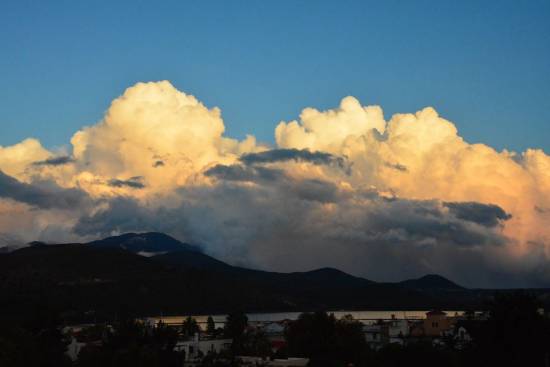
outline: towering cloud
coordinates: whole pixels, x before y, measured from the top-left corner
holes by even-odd
[[[224,126],[219,108],[208,109],[194,97],[178,91],[167,81],[156,83],[139,83],[125,91],[122,96],[113,101],[103,120],[97,124],[83,129],[75,134],[71,140],[74,157],[79,167],[78,181],[96,195],[106,194],[116,187],[115,194],[125,193],[130,194],[127,189],[135,188],[128,179],[134,177],[141,177],[140,184],[148,189],[140,195],[155,193],[161,194],[187,184],[193,180],[201,180],[196,175],[207,166],[221,162],[229,163],[235,161],[240,154],[253,151],[256,145],[253,136],[241,142],[223,136]],[[97,187],[99,182],[106,183],[103,187]]]
[[[348,156],[354,167],[354,185],[371,184],[382,190],[389,190],[401,197],[417,199],[440,199],[446,201],[473,201],[489,204],[496,204],[513,215],[503,231],[515,242],[511,251],[517,254],[527,254],[549,241],[550,226],[544,224],[548,219],[538,214],[534,207],[549,207],[550,197],[548,189],[550,157],[539,150],[528,150],[520,155],[508,151],[498,152],[484,144],[467,144],[457,133],[456,126],[439,116],[433,108],[426,108],[414,114],[399,114],[392,117],[385,127],[366,130],[362,127],[374,125],[365,113],[361,123],[354,123],[355,129],[350,129],[350,121],[357,120],[357,102],[350,103],[348,97],[342,101],[339,109],[322,112],[310,109],[303,110],[300,122],[280,123],[276,130],[277,144],[287,147],[305,147],[299,142],[308,142],[306,146],[311,149],[317,149]],[[333,132],[337,125],[344,125],[348,134],[339,136]],[[550,257],[550,247],[546,244],[540,249],[546,258]],[[328,141],[330,135],[335,137]]]
[[[522,154],[506,151],[498,152],[483,144],[468,144],[458,134],[456,127],[428,107],[414,114],[396,114],[386,122],[380,106],[363,106],[353,97],[344,98],[337,109],[322,111],[306,107],[296,121],[282,122],[275,128],[275,148],[258,144],[252,135],[241,141],[224,136],[224,125],[219,108],[208,108],[192,96],[176,90],[169,82],[138,83],[113,102],[101,121],[74,134],[70,151],[48,151],[34,138],[0,150],[0,232],[5,238],[42,239],[81,239],[127,231],[159,230],[202,245],[209,252],[232,262],[276,270],[300,270],[322,266],[332,266],[378,280],[395,280],[436,271],[471,286],[550,285],[550,157],[540,150],[528,150]]]

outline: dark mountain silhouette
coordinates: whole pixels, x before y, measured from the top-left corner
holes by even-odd
[[[193,246],[181,246],[178,240],[170,241],[168,236],[156,234],[129,234],[87,244],[71,244],[31,246],[5,254],[0,254],[0,321],[11,322],[25,317],[43,308],[58,310],[65,319],[74,321],[112,319],[123,310],[142,316],[164,314],[202,314],[225,313],[237,309],[249,312],[301,311],[347,309],[352,310],[386,309],[467,309],[479,307],[492,293],[462,288],[442,277],[432,275],[399,283],[379,283],[350,275],[336,269],[326,268],[306,272],[278,273],[235,267],[197,251]],[[176,248],[176,252],[150,257],[139,256],[135,252],[156,252],[160,248]],[[141,241],[135,238],[145,238],[146,246],[132,245]],[[154,242],[156,238],[160,239],[161,247]]]
[[[200,248],[196,246],[181,242],[163,233],[151,232],[146,233],[128,233],[95,241],[89,242],[88,245],[100,248],[117,248],[135,253],[151,255],[183,251],[187,251],[200,252]]]
[[[435,274],[429,274],[417,279],[411,279],[399,282],[400,285],[411,289],[424,290],[447,290],[451,291],[458,290],[464,290],[464,288],[449,280],[439,275]]]

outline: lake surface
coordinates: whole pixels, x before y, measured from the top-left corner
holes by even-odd
[[[389,319],[393,318],[400,319],[425,319],[427,311],[331,311],[338,319],[350,314],[355,319],[360,321],[366,324],[374,322],[381,319]],[[282,313],[251,313],[247,314],[250,323],[265,323],[276,322],[284,320],[296,320],[302,312],[284,312]],[[148,320],[156,322],[161,321],[168,324],[181,324],[189,315],[182,315],[180,316],[157,316],[148,318]],[[211,315],[217,327],[223,327],[227,315],[223,314],[221,315]],[[205,324],[209,315],[190,315],[200,324]],[[461,315],[464,311],[444,311],[450,316]]]

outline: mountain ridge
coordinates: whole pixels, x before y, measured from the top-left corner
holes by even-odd
[[[178,247],[178,252],[147,257],[120,247],[113,239],[107,247],[79,243],[30,246],[5,254],[0,254],[0,318],[15,319],[37,312],[37,308],[48,307],[59,311],[65,318],[80,321],[92,316],[96,319],[109,319],[128,307],[137,315],[226,313],[237,309],[249,312],[267,312],[333,310],[372,310],[473,309],[479,307],[493,294],[487,291],[462,288],[449,280],[432,274],[416,279],[393,283],[381,283],[354,276],[333,268],[322,268],[304,272],[280,273],[236,267],[191,249]]]
[[[204,253],[199,246],[180,241],[175,238],[160,232],[130,232],[82,243],[70,243],[50,244],[39,241],[30,242],[27,247],[14,248],[11,252],[22,250],[28,247],[75,245],[89,246],[99,249],[116,249],[133,253],[142,256],[149,257],[153,260],[174,266],[181,266],[187,268],[233,271],[239,271],[253,273],[299,275],[312,276],[316,275],[327,279],[331,277],[339,277],[368,282],[372,284],[392,284],[404,286],[413,289],[466,289],[439,274],[427,274],[418,278],[412,278],[397,282],[377,282],[361,277],[355,276],[333,267],[323,267],[307,271],[283,272],[269,271],[246,268],[231,265]]]
[[[415,289],[432,290],[464,290],[465,288],[450,280],[440,275],[436,274],[427,274],[423,276],[418,278],[410,279],[405,280],[397,283],[403,286]]]

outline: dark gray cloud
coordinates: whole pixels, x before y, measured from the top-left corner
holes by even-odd
[[[364,228],[366,234],[371,234],[370,240],[391,239],[392,241],[412,244],[439,241],[455,246],[466,247],[474,247],[488,245],[503,245],[506,241],[501,235],[481,227],[493,227],[501,220],[510,218],[499,206],[471,202],[465,203],[440,203],[436,201],[420,201],[382,197],[373,191],[361,196],[371,202],[364,208],[367,212],[358,214],[362,217],[368,218]],[[263,189],[268,188],[291,198],[327,203],[345,204],[347,198],[341,194],[333,183],[320,180],[296,180],[286,176],[283,171],[261,167],[251,167],[239,165],[231,166],[216,166],[206,173],[224,181],[251,181],[261,184]],[[444,205],[450,209],[450,214],[443,210]]]
[[[136,189],[140,189],[145,188],[145,184],[143,182],[143,177],[141,176],[136,176],[130,178],[126,180],[116,179],[112,179],[107,182],[109,186],[118,188],[125,187]]]
[[[204,174],[209,177],[214,177],[221,180],[232,181],[249,181],[253,182],[266,181],[278,181],[286,177],[285,172],[279,169],[260,167],[250,167],[237,164],[235,165],[217,165],[209,169]]]
[[[539,214],[545,214],[550,213],[550,209],[537,206],[534,206],[534,210]]]
[[[272,190],[278,190],[296,195],[299,199],[323,202],[336,202],[338,195],[338,188],[332,183],[317,179],[305,179],[297,180],[290,177],[282,170],[278,169],[259,166],[255,166],[251,167],[237,164],[228,166],[222,165],[217,165],[204,172],[207,177],[214,177],[220,180],[231,182],[252,182],[257,183]]]
[[[337,202],[340,195],[336,186],[332,183],[326,181],[315,179],[304,179],[306,180],[293,181],[289,182],[286,186],[287,189],[295,194],[299,198],[304,200],[317,201],[323,203],[333,203]]]
[[[332,165],[344,170],[349,174],[349,168],[346,164],[345,159],[321,152],[312,152],[308,150],[288,149],[275,149],[263,152],[246,154],[239,159],[244,164],[224,165],[217,165],[207,170],[204,175],[228,182],[254,182],[272,190],[279,190],[290,193],[303,200],[317,201],[323,203],[336,202],[339,195],[338,189],[333,183],[317,179],[295,179],[287,175],[283,169],[263,166],[264,164],[289,161],[296,161],[307,162],[317,165]]]
[[[34,162],[33,165],[38,166],[58,166],[73,163],[75,159],[69,156],[59,156],[57,157],[49,158],[45,160],[41,161]]]
[[[350,168],[345,159],[325,152],[312,152],[306,149],[302,150],[294,149],[274,149],[258,153],[252,153],[246,154],[240,157],[241,162],[247,165],[261,164],[291,161],[307,162],[317,165],[333,165],[349,173]]]
[[[21,182],[14,178],[0,171],[0,197],[8,198],[20,202],[43,209],[73,209],[78,208],[88,202],[88,195],[82,191],[77,189],[64,189],[52,182],[46,182],[42,181],[31,184]]]
[[[230,166],[217,165],[205,174],[218,180],[215,185],[207,187],[181,188],[178,193],[182,199],[181,205],[169,208],[148,208],[129,198],[118,198],[108,202],[108,207],[80,219],[75,231],[81,235],[100,237],[116,231],[121,232],[150,230],[166,232],[186,241],[203,244],[208,253],[234,264],[279,271],[295,271],[330,266],[375,280],[399,280],[429,273],[440,273],[469,286],[494,286],[500,279],[508,281],[511,273],[501,274],[496,254],[507,245],[507,240],[486,215],[466,215],[467,209],[484,209],[486,204],[470,203],[453,203],[454,211],[438,200],[411,200],[395,197],[387,198],[372,190],[367,193],[341,193],[333,183],[315,179],[296,180],[276,168],[238,164]],[[496,209],[495,217],[504,217]]]
[[[445,202],[444,204],[457,218],[476,223],[488,227],[493,227],[497,225],[501,222],[510,219],[511,215],[507,213],[499,206],[490,204],[484,204],[476,202]]]
[[[385,164],[387,167],[395,169],[403,172],[407,172],[408,170],[406,166],[398,163],[393,163],[386,162]]]
[[[161,167],[165,165],[164,161],[160,160],[158,160],[153,163],[153,167],[156,168]]]
[[[396,242],[419,244],[430,242],[437,243],[443,243],[454,246],[467,247],[477,247],[489,245],[503,245],[507,240],[498,233],[486,228],[483,224],[472,221],[471,218],[462,218],[445,212],[440,202],[433,200],[414,200],[394,198],[390,200],[381,198],[372,200],[375,211],[369,217],[368,226],[373,229],[370,233],[374,233],[376,238],[386,238]]]

